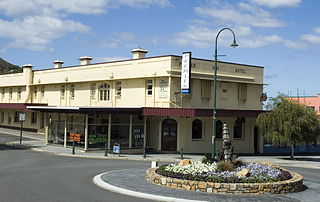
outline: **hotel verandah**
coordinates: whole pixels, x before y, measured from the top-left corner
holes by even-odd
[[[90,64],[91,57],[80,57],[80,65],[67,67],[62,67],[63,61],[54,61],[54,68],[39,70],[32,70],[32,65],[24,65],[22,73],[0,75],[0,126],[17,129],[21,126],[17,119],[19,112],[25,112],[26,120],[23,124],[24,129],[45,134],[47,143],[58,144],[65,146],[71,145],[70,135],[80,134],[80,142],[76,145],[85,150],[104,148],[105,142],[110,150],[114,143],[119,143],[122,149],[140,149],[145,145],[149,149],[160,151],[171,151],[176,152],[182,150],[188,153],[210,153],[212,129],[212,97],[211,88],[213,77],[213,61],[202,59],[192,58],[191,71],[191,95],[181,95],[180,90],[181,56],[168,55],[153,57],[145,57],[147,51],[142,49],[134,49],[132,59],[94,64]],[[218,152],[221,148],[222,123],[228,124],[236,153],[263,153],[263,139],[255,126],[256,117],[262,110],[261,96],[263,92],[263,67],[223,62],[219,62],[217,93],[217,139]]]

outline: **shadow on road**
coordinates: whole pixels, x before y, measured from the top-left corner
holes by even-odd
[[[0,142],[0,150],[26,150],[31,148],[21,145],[13,145],[1,144]]]
[[[320,162],[320,158],[305,157],[295,157],[295,158],[291,160],[290,158],[280,158],[284,160],[299,161],[307,161]]]

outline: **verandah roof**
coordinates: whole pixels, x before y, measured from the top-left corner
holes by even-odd
[[[212,114],[212,109],[207,109],[185,108],[157,108],[153,107],[123,108],[109,107],[111,108],[99,107],[65,107],[43,106],[28,106],[27,108],[31,110],[38,111],[46,112],[67,113],[81,113],[85,114],[96,113],[119,114],[135,114],[145,116],[159,116],[182,117],[212,117],[213,113]],[[217,117],[256,117],[264,111],[260,110],[237,110],[217,109]]]

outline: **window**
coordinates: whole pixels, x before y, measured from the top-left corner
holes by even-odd
[[[12,88],[9,88],[9,98],[11,101],[12,97]]]
[[[121,83],[122,85],[121,81],[117,81],[116,84],[116,94],[117,96],[121,96]]]
[[[217,120],[216,123],[216,139],[222,139],[223,135],[223,122],[221,120]]]
[[[152,95],[153,91],[153,81],[151,80],[147,80],[147,95]]]
[[[2,100],[5,96],[5,88],[2,88],[2,93],[1,91],[2,95]]]
[[[63,99],[65,98],[65,85],[62,85],[60,91],[60,98]]]
[[[37,113],[36,112],[32,112],[31,117],[31,124],[36,124],[37,122]]]
[[[5,116],[4,112],[1,112],[1,123],[4,123],[4,116]]]
[[[34,97],[32,98],[37,99],[38,90],[37,86],[34,86],[34,96],[33,94]]]
[[[75,95],[75,86],[73,83],[70,87],[70,98],[73,99],[74,99]]]
[[[247,99],[247,84],[243,83],[238,83],[238,99],[244,101]]]
[[[40,116],[40,129],[43,129],[44,127],[45,118],[44,113],[41,113]]]
[[[211,81],[207,80],[201,80],[201,97],[204,98],[210,98],[211,94]]]
[[[19,122],[19,116],[20,112],[16,111],[14,117],[14,122]]]
[[[91,99],[95,99],[96,95],[96,84],[94,83],[90,85],[90,95]]]
[[[308,106],[306,107],[310,109],[310,110],[315,111],[315,106]]]
[[[199,140],[203,139],[202,135],[203,131],[203,124],[201,120],[199,119],[195,119],[194,121],[193,119],[192,126],[192,139],[195,140]]]
[[[21,88],[18,88],[17,95],[17,99],[20,100],[21,98]]]
[[[41,89],[41,98],[44,99],[45,97],[45,86],[42,86]]]
[[[245,122],[245,118],[237,118],[235,122],[234,129],[234,139],[242,139],[243,137],[243,123]]]
[[[105,83],[106,84],[102,84],[99,88],[99,95],[100,101],[109,101],[110,99],[110,85]]]

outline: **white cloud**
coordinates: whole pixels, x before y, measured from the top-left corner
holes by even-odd
[[[171,5],[169,0],[111,0],[110,6],[114,6],[118,7],[116,6],[124,5],[129,6],[133,8],[140,8],[138,9],[148,8],[152,6],[156,6],[163,7],[169,6]]]
[[[67,33],[72,32],[88,32],[90,28],[80,23],[70,20],[61,20],[56,18],[40,16],[30,16],[20,20],[6,21],[0,19],[0,37],[10,38],[12,40],[7,47],[23,48],[33,50],[44,50],[51,41],[66,35]]]
[[[96,57],[98,58],[93,58],[94,62],[96,63],[109,62],[116,61],[127,60],[131,58],[121,57]]]
[[[251,2],[256,3],[259,5],[263,6],[272,7],[270,8],[287,7],[294,7],[299,5],[302,1],[303,0],[250,0]]]
[[[136,39],[135,35],[133,33],[127,32],[117,32],[113,33],[114,36],[109,39],[103,41],[99,43],[99,46],[107,48],[116,48],[124,46],[124,47],[128,47],[130,48],[135,46],[133,43]]]
[[[193,10],[199,15],[205,17],[211,17],[218,21],[240,25],[247,25],[257,27],[266,27],[268,28],[281,27],[285,26],[285,23],[275,18],[269,13],[261,9],[262,8],[255,7],[245,3],[233,4],[235,5],[220,3],[222,4],[214,4],[213,6],[197,7]]]
[[[301,35],[301,39],[307,42],[315,44],[320,44],[320,35],[308,34],[303,34],[305,35]]]
[[[315,27],[314,30],[317,34],[320,34],[320,27]]]
[[[48,45],[55,39],[63,37],[71,32],[87,32],[90,30],[89,26],[85,25],[78,21],[71,20],[69,14],[86,14],[88,15],[105,13],[108,9],[121,6],[128,6],[134,8],[148,8],[152,6],[157,6],[162,7],[171,5],[170,4],[169,0],[0,0],[0,14],[10,18],[4,19],[0,19],[0,37],[10,38],[8,39],[12,40],[1,49],[5,50],[7,48],[14,47],[35,50],[48,50]],[[119,33],[119,36],[110,40],[105,46],[108,47],[118,47],[122,40],[127,41],[133,40],[134,36],[127,33]]]

